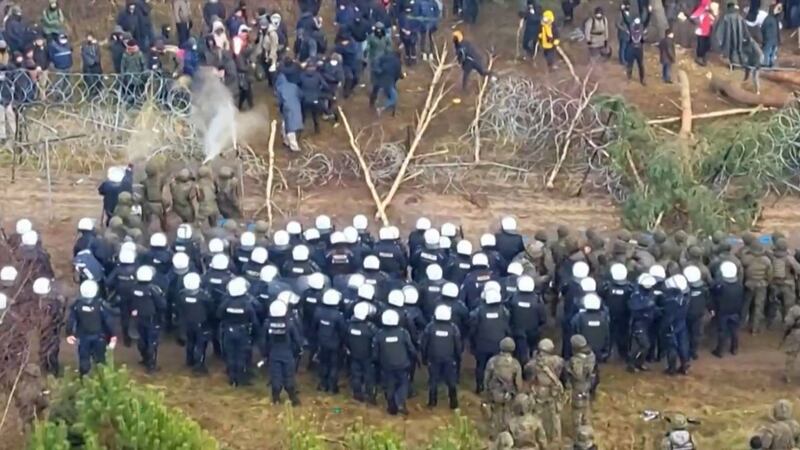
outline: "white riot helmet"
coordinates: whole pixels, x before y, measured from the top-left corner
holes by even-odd
[[[524,269],[521,263],[514,261],[508,265],[507,269],[507,273],[518,276],[522,275],[524,271]]]
[[[18,220],[15,225],[15,230],[16,234],[22,235],[28,232],[33,230],[33,226],[31,220],[24,218]]]
[[[256,241],[256,237],[254,233],[249,231],[244,231],[240,237],[240,246],[244,248],[251,248],[255,246]]]
[[[456,237],[458,233],[458,227],[452,223],[448,222],[442,225],[441,228],[440,235],[451,239]]]
[[[182,252],[178,252],[173,255],[172,260],[172,264],[175,270],[179,271],[188,269],[190,260],[187,254]]]
[[[179,225],[177,229],[176,234],[177,238],[184,240],[192,239],[193,232],[192,225],[185,223]]]
[[[44,277],[40,277],[35,280],[32,286],[33,292],[38,295],[48,295],[51,291],[51,280]]]
[[[491,289],[493,290],[484,290],[483,294],[485,303],[490,305],[493,304],[499,304],[502,300],[501,292],[498,290]]]
[[[209,253],[214,254],[218,254],[223,252],[225,245],[222,239],[216,238],[212,238],[208,244],[208,249]]]
[[[397,326],[399,323],[399,315],[397,311],[389,309],[383,312],[381,317],[381,321],[383,325],[388,326]]]
[[[221,270],[219,271],[228,270],[230,262],[228,256],[223,254],[217,254],[212,257],[210,264],[210,268],[216,270]]]
[[[80,231],[90,231],[94,230],[95,226],[95,223],[93,219],[85,217],[79,220],[77,228]]]
[[[329,216],[325,215],[318,215],[315,220],[315,226],[317,230],[324,231],[328,231],[332,229],[332,222]]]
[[[349,276],[347,280],[347,284],[348,288],[354,289],[358,289],[365,284],[365,278],[362,274],[358,273],[354,273]]]
[[[534,292],[535,285],[534,280],[531,276],[523,275],[517,279],[517,287],[518,291],[527,293]]]
[[[720,264],[719,272],[722,278],[726,281],[733,281],[737,280],[737,276],[738,272],[737,266],[733,262],[729,261],[725,261]]]
[[[450,249],[452,244],[452,243],[451,239],[445,236],[440,236],[438,247],[442,249]]]
[[[143,265],[138,268],[136,272],[136,278],[138,282],[148,283],[152,281],[155,273],[154,267],[147,265]]]
[[[98,293],[98,284],[93,280],[84,280],[80,285],[79,289],[81,297],[87,298],[87,299],[96,297]]]
[[[121,183],[125,176],[125,170],[118,166],[111,166],[107,171],[107,179],[113,183]]]
[[[296,262],[303,262],[309,260],[309,250],[307,246],[303,245],[296,245],[292,250],[292,260]]]
[[[496,238],[493,234],[489,233],[485,233],[481,236],[480,240],[480,244],[482,248],[491,247],[495,247],[496,245]]]
[[[439,246],[440,235],[437,229],[430,228],[425,231],[423,236],[425,245],[429,247],[435,248]]]
[[[628,271],[624,264],[616,263],[611,265],[610,269],[609,269],[612,280],[616,282],[621,282],[626,280],[628,275]]]
[[[467,256],[471,256],[473,251],[473,247],[470,241],[465,239],[461,239],[457,244],[456,247],[456,252],[460,255]]]
[[[389,227],[381,227],[378,234],[379,240],[384,241],[392,240],[394,239],[393,234],[393,230]]]
[[[427,266],[425,270],[427,279],[431,281],[437,281],[441,280],[443,276],[442,269],[440,265],[434,263]]]
[[[135,263],[137,255],[135,251],[128,248],[122,248],[118,257],[119,262],[122,264],[131,264]]]
[[[660,280],[664,280],[666,277],[666,273],[664,267],[658,264],[655,264],[648,269],[648,273],[652,276],[658,281]]]
[[[396,240],[399,239],[400,235],[399,229],[395,226],[391,226],[389,227],[392,233],[392,239]]]
[[[582,303],[584,308],[588,310],[600,310],[602,302],[601,298],[597,295],[593,293],[589,293],[582,298]]]
[[[442,286],[441,293],[443,297],[454,299],[458,297],[459,293],[459,288],[456,284],[451,282],[447,282]]]
[[[358,302],[353,309],[353,316],[357,319],[362,321],[366,320],[370,313],[372,305],[367,302]]]
[[[405,301],[405,297],[402,291],[398,289],[393,289],[395,290],[390,291],[388,295],[388,301],[387,299],[388,304],[399,308],[404,306]]]
[[[584,293],[591,293],[596,292],[597,285],[595,280],[591,277],[587,277],[580,280],[580,284],[581,288]]]
[[[342,297],[340,292],[334,289],[328,289],[323,293],[322,302],[324,305],[333,306],[337,306],[340,302]]]
[[[407,285],[402,288],[402,292],[404,296],[404,305],[417,305],[419,298],[419,293],[416,287],[412,285]]]
[[[342,244],[346,243],[346,238],[343,232],[338,231],[336,231],[332,233],[331,232],[330,241],[332,245]]]
[[[358,231],[365,231],[368,227],[368,219],[364,214],[359,214],[354,216],[352,222],[353,227]]]
[[[285,246],[289,245],[290,239],[289,233],[284,230],[277,230],[273,236],[273,243],[277,246]]]
[[[491,280],[486,282],[483,288],[483,292],[489,291],[493,291],[502,292],[502,288],[498,281],[492,280]]]
[[[380,261],[378,257],[374,255],[370,255],[364,258],[363,265],[364,270],[380,270]]]
[[[137,246],[134,242],[128,241],[121,243],[120,249],[120,253],[125,252],[133,252],[135,255],[137,252]]]
[[[517,222],[515,218],[511,216],[507,216],[502,218],[501,223],[501,228],[504,232],[511,233],[516,233],[517,229]]]
[[[39,238],[38,233],[32,230],[26,232],[22,234],[21,241],[22,245],[29,246],[33,246],[37,245]]]
[[[320,231],[316,228],[309,228],[304,231],[303,235],[304,237],[307,242],[314,241],[320,239],[321,237]]]
[[[272,265],[268,265],[261,268],[259,275],[260,280],[267,283],[272,282],[276,278],[278,274],[278,270],[276,266]]]
[[[201,278],[199,274],[191,272],[183,276],[182,282],[185,289],[192,291],[199,289],[201,282]]]
[[[343,233],[345,237],[345,242],[349,244],[354,244],[358,242],[359,235],[357,230],[354,227],[351,226],[344,228]]]
[[[280,291],[276,298],[276,300],[288,306],[289,304],[293,304],[293,299],[295,295],[292,291],[288,290]]]
[[[160,248],[167,246],[167,236],[163,233],[154,233],[150,238],[150,246]]]
[[[431,222],[428,218],[424,217],[421,217],[417,219],[415,228],[418,230],[422,231],[427,230],[431,228]]]
[[[451,320],[452,316],[452,310],[450,306],[441,304],[435,308],[434,313],[434,319],[438,321],[442,321],[446,322]]]
[[[640,286],[646,289],[650,289],[654,287],[657,281],[653,276],[648,273],[644,273],[638,276],[637,282]]]
[[[11,266],[4,266],[0,271],[0,281],[7,283],[10,283],[15,281],[18,275],[18,272],[15,267]]]
[[[308,276],[307,282],[308,280],[308,286],[313,289],[319,290],[323,289],[325,281],[323,273],[313,273]]]
[[[288,222],[285,229],[288,234],[292,235],[301,235],[302,233],[302,227],[300,223],[296,221],[292,221]]]
[[[477,253],[472,256],[472,265],[478,267],[488,267],[489,265],[488,258],[486,254],[484,253]]]
[[[358,288],[357,296],[362,299],[370,301],[374,299],[375,289],[373,285],[365,283]]]
[[[248,289],[248,284],[245,278],[241,277],[235,277],[228,282],[227,286],[227,290],[228,294],[232,297],[237,297],[242,296],[246,294]]]
[[[683,274],[689,284],[694,285],[701,281],[702,275],[700,270],[697,266],[691,265],[684,268]]]
[[[587,277],[589,274],[589,267],[587,263],[583,261],[576,261],[572,267],[572,274],[574,278],[581,279]]]
[[[269,306],[269,313],[270,317],[277,318],[281,318],[285,317],[288,311],[288,307],[286,303],[277,300],[272,302]]]
[[[265,264],[268,258],[268,250],[263,247],[255,247],[251,253],[250,258],[251,261],[257,264]]]

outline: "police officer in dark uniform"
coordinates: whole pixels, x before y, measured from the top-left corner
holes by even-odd
[[[269,315],[262,328],[262,339],[261,354],[268,362],[273,405],[279,403],[281,391],[285,389],[293,406],[297,406],[300,402],[297,393],[295,380],[296,366],[296,358],[302,347],[302,337],[295,324],[288,314],[288,306],[282,300],[275,300],[269,306]]]
[[[449,306],[451,309],[451,319],[458,328],[461,333],[462,339],[467,339],[469,331],[469,311],[460,296],[459,288],[455,283],[447,282],[442,287],[442,291],[441,300],[435,304],[434,311],[436,307],[442,304]]]
[[[194,373],[203,374],[208,372],[205,363],[207,346],[212,334],[210,322],[215,313],[213,301],[209,294],[201,288],[201,276],[193,271],[183,276],[180,280],[182,288],[178,293],[175,304],[178,314],[180,324],[185,334],[185,358],[186,366],[191,367]]]
[[[132,291],[131,304],[131,315],[136,318],[139,337],[137,345],[143,363],[148,373],[154,372],[157,368],[157,358],[161,324],[162,318],[166,310],[166,301],[163,291],[153,281],[155,274],[155,269],[151,266],[144,265],[139,267],[136,272],[136,278],[137,282]]]
[[[375,297],[376,301],[380,302],[384,301],[389,290],[390,290],[394,287],[389,284],[390,279],[388,275],[381,271],[380,260],[374,255],[367,255],[363,260],[361,273],[364,277],[365,283],[375,286]]]
[[[481,252],[487,255],[490,268],[496,273],[500,275],[505,275],[505,272],[508,265],[508,261],[502,255],[497,248],[497,245],[495,235],[489,233],[485,233],[480,237]]]
[[[426,269],[426,277],[418,283],[421,300],[421,307],[427,321],[431,321],[435,306],[441,301],[441,288],[448,281],[443,279],[443,275],[441,267],[437,264],[431,264]]]
[[[390,415],[402,414],[407,416],[406,402],[409,386],[409,370],[412,364],[417,364],[417,351],[407,330],[399,326],[400,316],[396,310],[386,310],[381,316],[382,327],[375,335],[372,346],[373,359],[379,368],[387,402],[387,410]]]
[[[517,283],[518,277],[522,275],[524,271],[522,264],[518,262],[510,262],[505,271],[506,275],[499,280],[501,287],[504,301],[506,301],[517,292]]]
[[[489,261],[487,255],[483,253],[477,253],[472,256],[472,269],[466,276],[462,284],[463,298],[468,309],[471,311],[475,309],[480,305],[481,297],[485,284],[490,281],[497,280],[496,274],[489,266]]]
[[[361,301],[355,304],[352,316],[347,324],[345,340],[345,345],[349,358],[350,365],[349,370],[351,387],[354,399],[360,402],[366,401],[375,405],[375,369],[371,351],[373,339],[378,330],[376,326],[367,319],[374,308],[369,302]]]
[[[602,301],[600,297],[592,292],[584,296],[582,300],[582,307],[574,316],[572,320],[572,325],[573,335],[583,335],[595,354],[598,362],[605,362],[608,358],[611,349],[610,322],[608,314],[602,307]]]
[[[197,242],[193,238],[193,230],[191,224],[180,224],[176,231],[176,238],[171,247],[173,253],[186,253],[189,257],[191,262],[190,266],[199,271],[204,269],[202,265],[201,251]]]
[[[87,374],[91,368],[92,361],[101,364],[105,362],[106,344],[112,348],[116,343],[116,338],[113,333],[110,321],[110,315],[103,305],[102,301],[98,296],[98,284],[92,280],[84,280],[80,286],[80,296],[71,306],[67,324],[67,342],[72,345],[78,342],[79,372],[81,376]]]
[[[667,366],[666,373],[672,375],[679,373],[686,375],[688,372],[690,359],[688,333],[686,322],[687,314],[689,309],[688,284],[682,273],[666,279],[664,285],[665,286],[662,309],[663,313],[660,326],[660,333],[667,359]],[[680,368],[676,365],[680,359]]]
[[[300,277],[321,271],[317,264],[310,260],[310,249],[305,245],[301,244],[296,246],[292,250],[292,256],[291,260],[285,262],[281,272],[287,280],[295,281]]]
[[[118,257],[118,265],[108,276],[105,283],[109,293],[110,298],[113,298],[112,302],[119,304],[121,332],[123,343],[126,347],[130,346],[132,341],[129,330],[131,317],[133,289],[136,284],[136,272],[137,270],[135,250],[128,248],[122,248]]]
[[[248,261],[243,264],[241,273],[247,280],[251,286],[255,284],[259,281],[262,268],[267,264],[268,252],[265,247],[254,247],[249,256]]]
[[[446,279],[460,285],[462,284],[466,276],[472,270],[472,254],[473,248],[471,242],[465,239],[461,239],[456,245],[456,251],[451,253],[446,262],[444,268],[444,273]]]
[[[300,307],[302,311],[303,327],[304,332],[307,342],[309,357],[309,369],[311,368],[313,360],[317,355],[318,347],[317,328],[315,325],[316,311],[321,306],[325,284],[324,274],[319,273],[315,273],[308,276],[307,281],[308,288],[302,292],[300,296]]]
[[[150,239],[150,248],[142,257],[140,262],[145,265],[148,265],[154,268],[159,275],[166,275],[170,268],[172,257],[172,253],[167,241],[167,237],[162,233],[154,233]]]
[[[339,308],[341,301],[341,293],[333,289],[327,289],[322,296],[322,304],[315,309],[312,325],[318,341],[319,379],[318,390],[335,394],[339,392],[338,383],[339,367],[346,330],[346,322],[344,316]]]
[[[515,356],[523,367],[530,360],[533,350],[537,347],[540,336],[540,329],[547,323],[547,310],[540,293],[536,292],[533,278],[524,274],[517,279],[517,291],[511,297],[507,304],[511,318],[510,323],[512,335],[515,341]]]
[[[730,354],[736,354],[738,347],[738,332],[741,322],[741,313],[745,300],[745,288],[739,279],[736,264],[730,261],[724,261],[719,267],[720,281],[714,284],[711,289],[711,306],[712,312],[717,318],[718,339],[716,347],[712,353],[721,359],[723,350],[727,343],[730,338]]]
[[[167,307],[164,318],[166,331],[171,333],[178,322],[179,312],[176,305],[180,291],[184,288],[183,283],[183,276],[189,273],[189,269],[190,261],[188,255],[184,253],[177,253],[172,256],[172,270],[167,273],[163,278],[166,283],[166,287],[160,286],[165,291]]]
[[[425,240],[424,235],[427,230],[431,229],[432,224],[428,218],[424,217],[421,217],[417,219],[415,226],[415,230],[410,233],[408,237],[408,247],[409,255],[413,255],[425,246]],[[437,244],[438,242],[438,235],[437,237]]]
[[[292,247],[290,243],[290,238],[289,233],[284,230],[278,230],[273,234],[272,245],[268,246],[269,259],[274,265],[280,269],[283,269],[285,263],[291,260]]]
[[[689,352],[692,359],[698,359],[698,350],[702,336],[703,318],[710,305],[709,298],[709,289],[703,280],[701,271],[697,266],[691,265],[684,268],[683,273],[689,285],[689,308],[687,316],[687,321],[689,344]]]
[[[277,267],[270,265],[265,265],[260,271],[258,279],[250,285],[250,295],[254,297],[262,306],[258,309],[266,313],[269,306],[279,293],[285,291],[291,291],[291,285],[281,280],[279,274]],[[267,317],[259,317],[261,323]]]
[[[445,259],[445,254],[439,247],[439,243],[440,237],[439,232],[435,229],[429,229],[424,232],[424,245],[411,254],[409,264],[412,269],[412,277],[415,282],[419,282],[423,280],[425,276],[425,270],[429,264],[437,264],[442,265]]]
[[[208,271],[202,277],[201,285],[203,290],[208,293],[212,300],[215,312],[225,299],[227,294],[226,287],[233,276],[229,269],[230,262],[228,256],[223,254],[217,254],[212,257]],[[212,344],[214,352],[217,356],[221,356],[222,352],[219,322],[219,315],[215,313],[211,320],[210,325],[212,329]]]
[[[247,295],[248,288],[246,280],[242,277],[236,277],[227,282],[227,296],[218,307],[216,312],[219,319],[220,337],[224,347],[224,354],[229,384],[235,387],[245,384],[246,367],[249,356],[247,352],[250,348],[253,330],[257,328],[257,315]]]
[[[344,233],[340,232],[333,232],[330,236],[331,245],[325,256],[326,264],[326,273],[332,277],[338,275],[343,275],[355,272],[358,268],[355,264],[355,256],[347,244]]]
[[[326,255],[328,247],[328,242],[322,239],[319,232],[316,228],[309,228],[304,231],[303,236],[307,245],[310,250],[310,259],[319,267],[325,271],[327,268]]]
[[[463,350],[463,343],[459,329],[452,321],[452,312],[450,307],[446,305],[438,305],[434,312],[434,319],[425,329],[422,334],[420,347],[423,363],[427,364],[429,376],[429,388],[428,407],[437,407],[437,389],[439,384],[443,382],[447,385],[451,409],[458,409],[458,399],[457,392],[461,354]]]
[[[655,278],[647,273],[639,275],[637,281],[638,285],[628,300],[628,308],[630,315],[629,328],[630,336],[628,348],[627,368],[630,373],[639,370],[644,371],[649,370],[645,364],[646,358],[652,344],[649,331],[656,317],[655,295],[653,291],[656,284]]]
[[[609,313],[610,325],[610,330],[612,347],[615,347],[620,358],[625,359],[627,355],[629,315],[628,308],[628,302],[633,291],[633,287],[628,280],[628,271],[624,264],[618,263],[613,263],[609,269],[609,279],[603,283],[600,290],[600,294]]]
[[[562,332],[562,357],[568,359],[571,355],[572,349],[569,342],[572,334],[572,318],[577,312],[580,306],[580,301],[583,297],[585,293],[580,281],[586,279],[589,275],[589,267],[587,263],[579,260],[574,262],[568,266],[569,261],[563,262],[561,267],[570,267],[570,276],[560,276],[561,287],[560,289],[563,301],[563,316],[561,320]]]
[[[484,388],[484,372],[489,359],[499,352],[499,344],[502,339],[511,335],[509,313],[502,304],[500,290],[484,290],[484,304],[472,311],[470,315],[470,338],[476,361],[475,375],[476,387],[476,393],[481,393]]]
[[[233,261],[237,274],[243,274],[244,267],[250,260],[251,254],[256,244],[256,237],[254,233],[249,231],[244,231],[239,238],[239,245],[237,245],[233,252]]]
[[[391,277],[397,279],[405,279],[407,271],[408,259],[406,252],[399,240],[399,232],[396,227],[384,227],[379,230],[379,239],[373,246],[373,254],[379,258],[381,269]]]
[[[510,261],[517,255],[525,250],[522,237],[518,233],[517,226],[517,222],[515,218],[510,216],[506,216],[501,221],[501,228],[499,232],[495,234],[496,247],[502,257],[506,261]]]

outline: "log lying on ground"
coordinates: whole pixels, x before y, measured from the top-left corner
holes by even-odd
[[[752,106],[762,106],[779,108],[785,106],[792,98],[792,94],[757,94],[746,90],[739,86],[738,82],[730,82],[713,76],[710,81],[710,86],[713,91],[724,95],[728,98],[740,104]]]
[[[800,72],[774,71],[760,71],[760,77],[767,80],[779,83],[783,83],[791,85],[791,87],[796,88],[800,88]]]

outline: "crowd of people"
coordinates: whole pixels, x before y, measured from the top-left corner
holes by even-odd
[[[0,270],[0,308],[9,307],[11,293],[24,288],[52,305],[53,322],[63,322],[43,337],[42,369],[59,374],[58,355],[62,331],[68,343],[77,345],[80,374],[88,373],[120,339],[127,347],[136,343],[145,371],[158,370],[158,348],[165,335],[173,337],[185,347],[185,365],[200,377],[207,372],[207,346],[224,362],[230,386],[250,385],[260,367],[266,369],[274,403],[284,391],[295,405],[300,401],[295,375],[301,365],[317,375],[320,392],[338,393],[344,372],[354,399],[374,405],[382,388],[388,414],[409,414],[405,404],[421,367],[427,368],[428,406],[436,409],[440,384],[446,385],[449,408],[459,408],[459,379],[466,352],[474,357],[474,389],[483,397],[497,448],[547,448],[561,441],[561,409],[569,404],[577,448],[592,448],[591,402],[600,381],[600,367],[617,357],[633,374],[663,362],[666,375],[687,375],[693,359],[700,358],[706,317],[718,338],[712,355],[737,354],[739,327],[747,325],[754,334],[778,322],[783,324],[787,382],[791,381],[800,351],[800,306],[796,302],[800,265],[779,232],[762,239],[743,233],[741,245],[723,232],[700,238],[684,232],[629,233],[626,229],[606,237],[590,228],[581,233],[561,225],[553,236],[543,229],[528,238],[519,233],[516,219],[503,216],[495,233],[484,233],[474,245],[452,221],[436,227],[423,216],[405,239],[394,226],[384,226],[374,235],[367,217],[359,214],[341,230],[328,215],[317,216],[310,227],[293,220],[270,235],[265,222],[242,225],[239,196],[226,194],[231,169],[199,167],[197,182],[188,170],[180,170],[173,179],[162,180],[149,165],[142,185],[132,185],[132,169],[112,168],[100,188],[107,220],[104,229],[89,218],[80,219],[72,256],[79,296],[68,305],[55,287],[50,259],[29,219],[19,219],[7,245],[34,275],[20,280],[18,267],[6,266]],[[798,442],[800,427],[791,426],[791,404],[779,403],[781,421],[760,431],[753,442]],[[217,195],[202,208],[191,194],[187,205],[150,196],[167,189]],[[692,439],[684,420],[677,417],[666,439]],[[560,346],[542,334],[548,323],[560,325]],[[182,222],[173,233],[162,216],[175,214]]]

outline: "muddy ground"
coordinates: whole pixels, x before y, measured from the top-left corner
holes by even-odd
[[[695,430],[703,448],[724,449],[743,448],[754,427],[765,419],[771,403],[780,397],[796,398],[797,386],[786,386],[781,380],[783,356],[776,348],[780,336],[775,331],[755,338],[745,335],[739,356],[718,360],[708,353],[709,342],[688,377],[669,378],[656,369],[647,374],[629,375],[617,360],[602,367],[602,380],[594,410],[594,421],[601,449],[651,449],[664,424],[642,422],[638,415],[643,408],[683,412],[704,422]],[[166,338],[159,355],[161,372],[147,377],[136,364],[138,357],[134,349],[117,348],[116,360],[131,366],[137,380],[163,393],[169,404],[181,408],[228,447],[235,449],[280,448],[282,407],[271,406],[265,378],[259,378],[253,387],[236,390],[228,387],[221,362],[212,361],[210,378],[195,378],[182,365],[182,348]],[[590,226],[611,230],[617,226],[615,208],[601,197],[577,199],[525,192],[518,202],[510,202],[507,193],[487,196],[485,207],[478,207],[458,195],[447,196],[400,191],[394,213],[403,230],[411,227],[415,218],[424,211],[436,224],[449,219],[464,225],[468,237],[474,239],[491,225],[489,219],[505,212],[518,215],[523,232],[566,222],[580,229]],[[83,216],[97,217],[101,207],[95,192],[97,180],[78,176],[62,176],[55,179],[52,208],[48,202],[45,178],[23,171],[14,184],[5,184],[1,213],[6,228],[13,227],[13,217],[30,216],[42,234],[66,290],[73,292],[75,288],[66,281],[70,268],[68,264],[76,221]],[[370,424],[392,427],[410,443],[422,443],[452,415],[444,406],[430,412],[425,406],[425,371],[420,372],[415,385],[421,394],[411,400],[409,418],[392,418],[378,408],[368,408],[349,399],[344,378],[341,383],[343,393],[337,396],[317,394],[313,377],[304,371],[300,377],[302,405],[300,415],[315,416],[332,442],[342,435],[345,426],[360,417]],[[302,200],[292,199],[307,219],[321,212],[332,213],[335,221],[341,225],[370,202],[365,189],[357,187],[307,192]],[[796,201],[783,201],[765,211],[763,229],[778,228],[798,236]],[[473,363],[468,357],[461,379],[462,412],[481,423],[479,400],[473,393]],[[65,344],[61,359],[74,368],[75,349]],[[260,198],[250,197],[247,203],[250,211],[260,205]],[[0,172],[2,179],[8,180],[9,172]],[[547,334],[555,335],[551,326]]]

